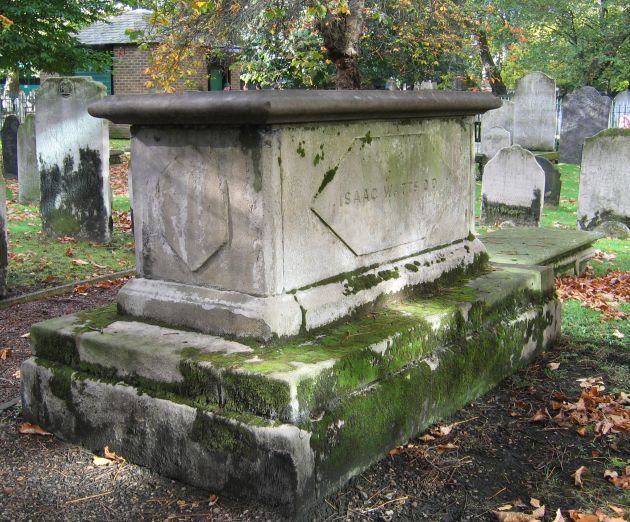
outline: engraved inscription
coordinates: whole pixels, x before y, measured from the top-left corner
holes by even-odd
[[[413,242],[418,242],[421,249],[423,240],[431,235],[436,228],[444,227],[446,223],[461,225],[461,216],[465,216],[467,198],[460,197],[468,191],[466,172],[452,173],[449,161],[448,143],[438,140],[427,134],[409,134],[372,137],[370,145],[352,147],[337,166],[334,178],[313,199],[311,209],[355,255],[365,255]]]

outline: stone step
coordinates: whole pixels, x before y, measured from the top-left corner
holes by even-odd
[[[307,519],[309,506],[384,455],[390,448],[402,443],[437,420],[449,415],[488,390],[518,367],[527,363],[557,336],[559,321],[559,302],[552,298],[540,304],[532,304],[514,315],[501,319],[499,314],[480,328],[404,365],[381,379],[333,402],[316,418],[307,418],[298,423],[288,423],[234,411],[211,404],[199,404],[190,398],[159,390],[152,391],[83,372],[39,357],[28,360],[22,367],[24,416],[29,422],[36,422],[65,440],[79,443],[95,451],[107,446],[132,462],[147,466],[160,473],[220,494],[246,496],[277,506],[293,519]],[[401,328],[398,335],[406,336],[406,328]],[[231,357],[245,352],[233,351]],[[377,362],[380,354],[373,352]]]
[[[168,393],[178,395],[199,406],[216,405],[234,411],[290,422],[301,422],[319,415],[333,403],[362,390],[426,356],[435,350],[470,335],[488,323],[516,317],[524,306],[541,302],[542,296],[553,292],[552,270],[542,267],[495,266],[493,270],[464,282],[454,282],[452,287],[440,289],[431,297],[419,296],[400,299],[359,317],[294,338],[277,340],[270,344],[239,341],[142,322],[118,314],[114,306],[55,319],[35,325],[30,333],[35,356],[73,368],[102,379],[127,382],[151,393]]]

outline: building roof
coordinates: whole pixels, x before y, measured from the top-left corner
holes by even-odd
[[[82,44],[96,46],[116,44],[128,44],[133,43],[126,31],[128,30],[139,31],[147,31],[150,26],[148,19],[152,11],[144,9],[138,9],[127,11],[115,16],[110,17],[105,21],[96,22],[82,29],[77,33],[77,37]]]

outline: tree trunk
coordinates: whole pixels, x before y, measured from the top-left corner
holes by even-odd
[[[12,99],[18,96],[19,92],[19,69],[15,68],[17,69],[10,71],[6,81],[8,88],[7,90]]]
[[[485,71],[488,76],[493,94],[497,96],[507,94],[507,89],[502,79],[501,73],[500,69],[496,65],[490,51],[486,33],[478,29],[476,33],[477,46],[479,50],[481,61]]]
[[[327,56],[336,65],[337,78],[336,85],[337,89],[360,89],[360,77],[358,65],[360,39],[363,23],[363,12],[365,0],[349,0],[348,4],[349,12],[345,13],[334,13],[329,11],[321,21],[319,26],[327,51]]]

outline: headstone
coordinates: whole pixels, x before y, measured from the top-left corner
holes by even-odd
[[[593,87],[585,86],[566,96],[562,104],[562,120],[560,138],[560,162],[578,164],[581,160],[582,150],[584,139],[594,135],[608,127],[611,99],[607,96],[603,96]]]
[[[488,129],[484,131],[482,126],[481,143],[481,152],[487,159],[491,159],[500,149],[511,146],[511,137],[510,132],[503,128],[495,127]]]
[[[5,297],[7,289],[6,286],[6,281],[8,262],[8,248],[7,227],[6,204],[6,198],[4,177],[0,175],[0,297]]]
[[[17,136],[20,123],[18,118],[15,114],[10,114],[5,119],[2,128],[1,135],[4,176],[8,178],[18,178]]]
[[[613,98],[613,121],[611,122],[613,127],[624,128],[630,128],[630,89],[627,89],[619,93]]]
[[[609,221],[617,221],[630,227],[630,192],[628,182],[630,178],[630,129],[607,129],[585,140],[582,157],[578,206],[578,227],[587,230],[592,230],[602,223]]]
[[[552,162],[545,158],[540,156],[536,156],[536,160],[545,173],[545,181],[544,204],[552,206],[559,206],[561,186],[561,179],[560,172]]]
[[[423,90],[433,90],[437,89],[437,82],[430,80],[425,80],[420,83],[420,89]]]
[[[517,144],[511,147],[502,149],[485,165],[482,188],[481,223],[485,225],[494,225],[508,221],[513,221],[516,225],[533,226],[538,226],[542,215],[544,187],[545,179],[543,170],[538,164],[534,155]]]
[[[555,149],[556,116],[556,87],[555,80],[540,72],[534,72],[518,80],[514,98],[514,122],[513,143],[529,150],[542,151],[551,151]]]
[[[514,102],[507,100],[503,100],[502,106],[500,108],[489,111],[485,113],[481,116],[482,140],[485,130],[495,127],[499,127],[504,129],[513,134],[514,126]]]
[[[106,93],[105,86],[86,77],[67,78],[52,78],[46,81],[39,90],[36,100],[36,134],[38,162],[41,184],[41,209],[43,230],[50,235],[67,235],[98,242],[109,242],[111,238],[111,193],[109,183],[109,146],[107,121],[90,116],[87,111],[88,105],[104,97]]]
[[[20,204],[40,203],[40,179],[37,162],[35,123],[35,114],[28,113],[19,128],[18,133],[17,151],[18,153],[18,170],[19,174],[18,179],[19,191],[18,200]]]

